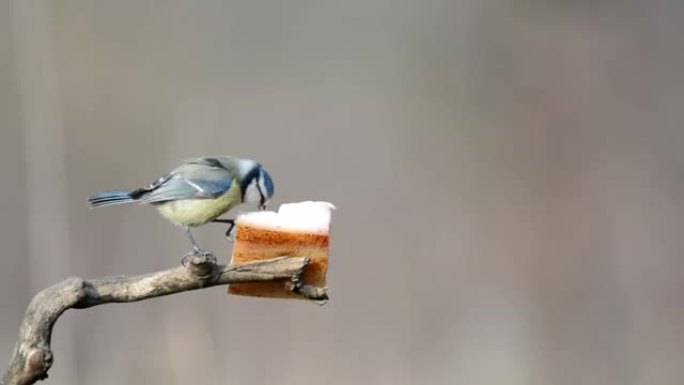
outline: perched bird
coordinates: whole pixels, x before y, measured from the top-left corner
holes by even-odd
[[[217,156],[191,159],[185,161],[175,169],[164,175],[148,186],[132,190],[116,190],[101,192],[87,198],[91,206],[95,207],[134,202],[150,204],[156,207],[161,215],[173,223],[184,228],[192,244],[193,254],[204,256],[211,254],[198,247],[189,228],[203,225],[210,222],[227,223],[231,225],[225,235],[229,236],[234,224],[233,220],[217,218],[232,208],[243,203],[258,203],[259,209],[264,210],[267,202],[273,196],[274,188],[271,177],[256,161],[229,156]]]

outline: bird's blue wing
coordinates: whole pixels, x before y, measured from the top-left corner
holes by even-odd
[[[178,168],[170,173],[168,178],[153,189],[140,198],[143,203],[155,203],[167,201],[189,199],[212,199],[217,197],[229,190],[232,184],[233,180],[226,169],[204,165],[191,164],[187,164]]]

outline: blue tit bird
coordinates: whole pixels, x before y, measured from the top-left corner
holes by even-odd
[[[200,226],[210,222],[231,224],[226,234],[228,237],[234,225],[234,220],[217,218],[234,207],[243,203],[257,203],[260,210],[264,210],[268,201],[274,195],[274,186],[271,178],[258,162],[252,160],[229,156],[217,156],[189,159],[170,172],[164,175],[148,186],[136,189],[104,191],[87,197],[91,207],[95,207],[134,202],[156,206],[161,215],[173,223],[185,229],[195,255],[206,256],[210,254],[199,247],[193,237],[190,228]]]

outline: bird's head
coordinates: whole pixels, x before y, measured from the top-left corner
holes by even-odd
[[[244,177],[243,185],[246,186],[243,190],[244,193],[243,202],[248,203],[257,203],[260,210],[265,210],[267,204],[274,194],[274,186],[271,178],[267,171],[258,164],[255,164]]]

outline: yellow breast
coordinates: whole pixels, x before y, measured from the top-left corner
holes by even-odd
[[[166,202],[156,205],[160,214],[175,224],[185,226],[200,226],[209,222],[226,212],[236,205],[241,204],[241,195],[239,186],[234,182],[232,186],[226,193],[214,199],[193,199],[172,201]]]

